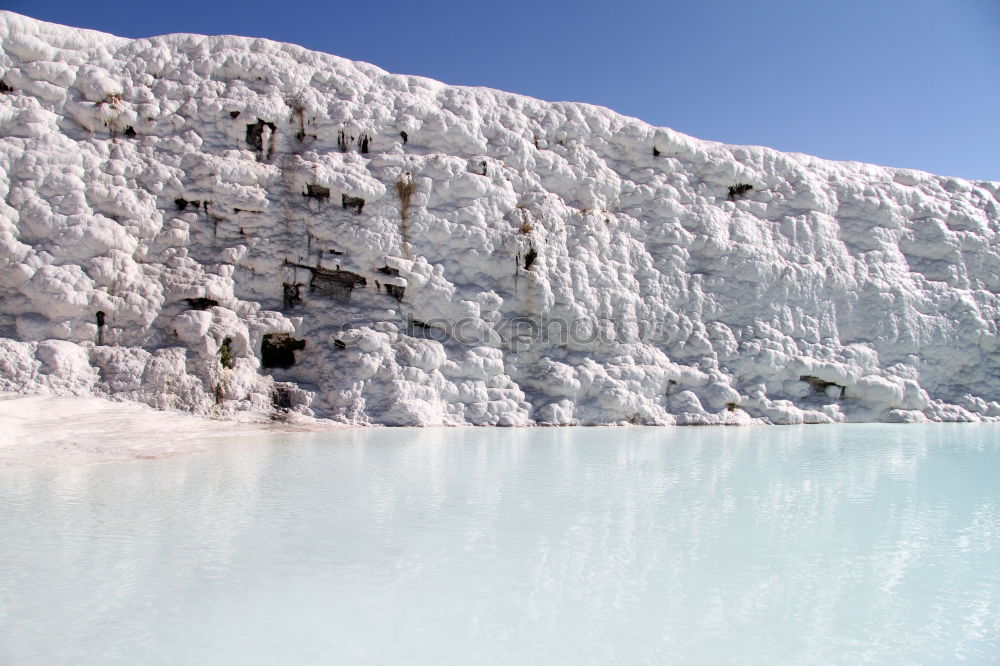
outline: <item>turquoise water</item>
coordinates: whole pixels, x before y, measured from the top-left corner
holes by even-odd
[[[762,428],[426,429],[283,434],[211,442],[210,453],[125,463],[0,472],[0,663],[7,664],[334,664],[1000,664],[1000,427],[993,425],[853,425]]]

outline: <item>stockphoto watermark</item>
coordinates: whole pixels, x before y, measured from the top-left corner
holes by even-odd
[[[537,346],[562,346],[578,348],[590,348],[596,345],[627,344],[667,344],[678,338],[679,321],[633,318],[602,318],[588,315],[571,318],[542,316],[524,316],[502,317],[492,322],[476,317],[450,318],[438,317],[423,319],[409,317],[402,320],[389,320],[401,333],[417,338],[432,339],[444,344],[454,343],[472,346],[486,344],[522,351]],[[379,320],[373,320],[362,314],[356,314],[330,338],[338,348],[345,348],[358,340],[352,330],[377,325]]]

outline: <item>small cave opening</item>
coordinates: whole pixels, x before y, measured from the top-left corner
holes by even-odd
[[[746,195],[746,193],[753,189],[752,185],[744,183],[738,183],[728,187],[728,200],[733,201]]]
[[[185,300],[191,309],[204,311],[212,307],[218,306],[218,301],[214,299],[203,297],[185,298]]]
[[[300,289],[302,285],[299,283],[283,283],[283,310],[290,310],[302,301]]]
[[[389,284],[384,284],[387,293],[393,297],[398,302],[402,300],[405,293],[405,287],[399,285]]]
[[[277,410],[288,411],[292,406],[290,386],[283,384],[276,383],[272,388],[271,394],[272,406]]]
[[[306,191],[303,195],[304,197],[320,200],[329,199],[331,193],[330,188],[316,184],[307,184]]]
[[[105,311],[96,311],[97,338],[96,343],[99,347],[104,345],[104,331],[106,316]]]
[[[218,353],[221,366],[226,369],[231,369],[234,364],[234,359],[231,346],[232,344],[232,339],[228,337],[223,340],[223,341],[219,348]]]
[[[441,328],[417,319],[411,318],[407,320],[405,329],[406,334],[412,337],[424,339],[432,339],[441,342],[445,342],[448,338],[447,332]]]
[[[123,135],[128,138],[136,138],[137,134],[133,126],[126,126],[123,132]]]
[[[369,144],[371,139],[368,134],[362,134],[358,140],[359,151],[365,154],[369,152]]]
[[[356,214],[361,214],[365,203],[365,199],[358,197],[353,197],[346,194],[342,194],[342,205],[343,209],[352,211]]]
[[[263,153],[264,149],[263,131],[266,126],[272,132],[272,136],[275,131],[277,126],[273,123],[264,121],[259,119],[254,123],[250,123],[246,125],[246,141],[257,153]]]
[[[655,145],[652,150],[653,157],[657,157],[661,155],[661,153],[658,148]]]
[[[187,200],[183,198],[177,198],[173,201],[177,209],[177,210],[184,211],[190,206],[196,209],[201,208],[202,202],[198,200]]]
[[[306,344],[305,340],[296,339],[285,333],[264,334],[261,345],[261,357],[262,367],[286,369],[295,365],[295,356],[294,352],[305,348]]]
[[[828,389],[835,386],[839,391],[839,398],[843,398],[847,388],[833,382],[826,381],[814,376],[804,375],[799,377],[799,380],[808,383],[813,393],[818,394],[824,394],[829,395]]]
[[[239,117],[241,113],[240,111],[236,110],[231,110],[229,113],[230,117],[234,119]]]
[[[386,275],[393,276],[399,276],[399,269],[390,267],[387,264],[382,267],[377,269],[379,273]]]
[[[526,254],[524,260],[524,270],[530,270],[532,266],[535,262],[537,258],[538,254],[533,245]]]
[[[408,141],[408,136],[407,132],[403,131],[400,131],[400,136],[402,139],[404,145],[406,145]]]
[[[311,268],[313,274],[310,284],[310,292],[316,293],[321,296],[348,301],[354,288],[367,286],[367,281],[365,277],[348,271]]]
[[[8,85],[2,80],[0,80],[0,93],[9,93],[14,91],[14,88]]]

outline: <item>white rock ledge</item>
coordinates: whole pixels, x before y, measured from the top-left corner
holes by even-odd
[[[315,417],[356,424],[709,424],[1000,420],[1000,349],[997,332],[1000,280],[1000,185],[701,141],[587,104],[549,103],[488,89],[455,87],[261,39],[183,35],[127,40],[0,12],[0,391],[125,398],[163,408],[244,420]]]

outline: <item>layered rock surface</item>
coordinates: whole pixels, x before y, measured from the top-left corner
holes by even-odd
[[[263,39],[184,35],[128,40],[0,13],[0,391],[116,396],[166,408],[231,418],[317,417],[362,424],[687,424],[1000,419],[1000,297],[1000,185],[703,141],[589,105],[541,101],[488,89],[454,87]]]

